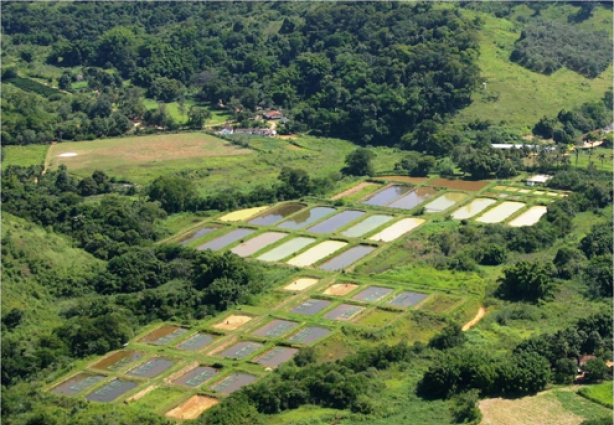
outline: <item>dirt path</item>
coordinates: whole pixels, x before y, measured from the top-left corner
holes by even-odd
[[[467,331],[477,324],[481,319],[485,316],[486,312],[485,308],[481,305],[475,317],[464,325],[462,328],[462,331]]]

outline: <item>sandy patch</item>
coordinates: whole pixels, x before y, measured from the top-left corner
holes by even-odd
[[[332,295],[341,296],[345,295],[353,290],[358,287],[358,285],[349,283],[340,283],[332,285],[325,290],[322,294],[328,295]]]
[[[318,279],[308,278],[300,278],[291,283],[287,285],[283,288],[284,290],[293,291],[300,291],[305,289],[314,285],[319,281]]]
[[[262,207],[257,207],[246,209],[235,211],[231,213],[227,214],[223,216],[219,219],[220,221],[229,222],[242,221],[252,217],[257,214],[267,209],[269,206],[264,206]]]
[[[225,319],[221,322],[212,326],[217,329],[228,330],[234,330],[252,320],[253,320],[253,317],[245,315],[231,315]]]
[[[546,392],[532,397],[525,397],[513,400],[499,398],[495,399],[489,399],[481,401],[479,405],[484,417],[480,425],[527,425],[531,424],[550,425],[578,425],[585,419],[565,409],[561,402],[553,395]]]
[[[67,152],[69,153],[64,153],[57,156],[61,157],[73,157],[78,155],[77,153],[73,152]]]
[[[349,196],[362,190],[363,188],[377,185],[374,183],[367,182],[363,182],[359,184],[336,195],[332,197],[331,196],[331,200],[336,200],[345,197]]]
[[[195,395],[182,404],[168,411],[164,416],[177,419],[195,419],[208,409],[219,403],[219,400],[214,398],[201,395]]]
[[[157,388],[158,388],[158,385],[152,385],[132,396],[126,399],[125,402],[128,403],[138,400]]]

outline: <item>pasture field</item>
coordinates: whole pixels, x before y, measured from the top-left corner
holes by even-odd
[[[123,177],[138,183],[144,183],[161,175],[182,170],[191,166],[202,168],[208,157],[227,157],[248,155],[254,153],[251,150],[239,147],[207,134],[191,133],[137,136],[113,139],[106,139],[87,142],[67,142],[53,145],[49,152],[47,166],[51,169],[56,169],[61,165],[66,165],[71,173],[81,176],[91,175],[94,170],[101,170],[110,175]],[[78,155],[62,157],[62,154],[76,153]]]
[[[612,408],[613,406],[613,386],[611,381],[607,381],[602,383],[583,387],[578,390],[578,394],[590,400],[600,404],[607,407]]]
[[[2,147],[2,167],[3,171],[8,165],[14,165],[26,167],[34,165],[43,165],[45,161],[45,157],[51,145],[26,145],[14,146],[10,145]]]
[[[585,102],[601,99],[606,91],[612,86],[613,70],[612,65],[595,79],[588,79],[564,67],[548,76],[531,71],[513,62],[509,58],[520,35],[520,26],[509,20],[497,18],[489,14],[461,9],[462,14],[471,18],[479,17],[484,23],[483,28],[480,32],[480,55],[478,62],[483,80],[487,85],[485,90],[480,89],[473,94],[473,104],[461,110],[454,122],[460,124],[486,117],[496,125],[504,120],[506,126],[522,135],[531,133],[532,128],[543,115],[555,117],[561,109],[569,109],[579,106]],[[610,11],[609,24],[602,22],[607,19],[607,10],[603,11],[582,23],[587,27],[598,27],[611,30],[612,23]],[[558,8],[551,8],[551,13]],[[451,7],[444,5],[438,7]]]
[[[607,416],[611,410],[582,398],[569,389],[545,391],[534,396],[525,397],[516,399],[488,399],[480,401],[480,408],[484,416],[481,425],[527,425],[535,423],[535,419],[539,417],[539,423],[545,425],[578,425],[586,419],[595,419]]]

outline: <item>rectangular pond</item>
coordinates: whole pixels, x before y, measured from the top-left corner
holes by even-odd
[[[228,358],[239,359],[246,357],[250,355],[260,349],[264,345],[256,342],[248,341],[242,341],[232,346],[221,353],[220,356]]]
[[[399,221],[384,229],[378,233],[370,237],[369,239],[375,241],[389,242],[394,240],[400,237],[414,229],[424,223],[425,219],[413,218],[407,218]]]
[[[299,323],[291,321],[276,319],[252,333],[252,335],[266,337],[274,338],[279,337],[284,334],[295,328]]]
[[[219,392],[226,394],[230,394],[238,390],[243,387],[252,383],[256,381],[257,377],[253,375],[242,373],[235,373],[230,375],[218,383],[209,388],[214,391]]]
[[[257,259],[263,261],[272,262],[279,261],[299,251],[315,242],[315,239],[311,238],[303,237],[298,237],[289,240],[276,247],[265,253],[257,257]]]
[[[351,265],[370,253],[376,249],[372,246],[362,245],[357,246],[353,247],[339,255],[319,266],[319,269],[329,271],[336,271],[341,270]]]
[[[452,216],[454,219],[461,220],[468,219],[478,214],[488,207],[492,205],[498,201],[487,198],[477,198],[470,202],[469,204],[462,207],[453,212]]]
[[[235,211],[225,215],[218,219],[221,221],[228,222],[244,221],[265,210],[269,207],[267,206],[263,206],[259,207],[256,207]]]
[[[393,185],[382,190],[372,195],[364,201],[362,203],[369,205],[379,206],[383,206],[406,193],[411,190],[410,186],[397,185]]]
[[[393,219],[395,217],[384,215],[374,215],[367,218],[361,222],[342,232],[342,235],[349,237],[359,237],[379,227]]]
[[[214,368],[205,366],[199,366],[189,371],[174,381],[177,384],[195,388],[201,385],[205,382],[213,378],[218,372],[218,370]]]
[[[143,353],[130,350],[122,350],[114,353],[104,358],[92,366],[97,369],[112,371],[117,371],[130,364],[138,360],[143,357]]]
[[[295,313],[306,315],[314,315],[328,307],[333,302],[326,300],[310,299],[306,301],[290,310],[290,312]]]
[[[463,193],[455,192],[444,193],[444,194],[433,201],[424,206],[426,212],[432,213],[437,212],[441,212],[446,210],[462,200],[466,199],[467,195]]]
[[[207,227],[197,230],[195,233],[179,242],[179,244],[184,245],[205,235],[219,229],[219,227]]]
[[[54,393],[69,396],[73,396],[78,394],[91,387],[105,378],[105,376],[81,372],[66,380],[55,387],[51,391]]]
[[[392,202],[387,205],[388,207],[409,210],[414,208],[438,192],[434,189],[430,188],[418,188],[410,193]]]
[[[424,299],[429,295],[425,294],[417,293],[405,291],[396,296],[387,303],[394,306],[403,307],[409,307],[418,303]]]
[[[325,328],[314,326],[308,327],[302,329],[287,339],[289,341],[295,343],[299,343],[308,344],[320,339],[328,335],[331,331]]]
[[[270,210],[270,211],[253,219],[249,221],[250,224],[257,225],[271,225],[286,218],[287,217],[305,208],[306,204],[296,203],[289,203]]]
[[[547,211],[547,207],[543,206],[533,206],[528,210],[523,213],[508,223],[509,226],[514,227],[531,226],[537,223],[540,219]]]
[[[210,335],[201,333],[198,333],[184,341],[180,343],[177,347],[186,350],[191,351],[195,351],[200,349],[208,345],[214,341],[214,337]]]
[[[200,251],[208,249],[215,251],[218,251],[235,242],[246,237],[256,231],[252,229],[238,228],[240,229],[235,229],[228,233],[224,235],[210,241],[196,248]]]
[[[325,318],[333,320],[345,321],[349,320],[365,309],[365,307],[347,304],[341,304],[323,316]]]
[[[298,213],[288,220],[281,223],[276,227],[287,229],[293,229],[291,230],[301,229],[333,213],[337,211],[335,208],[327,207],[315,207],[308,210]]]
[[[510,216],[524,207],[526,204],[519,202],[506,201],[494,207],[476,219],[477,222],[488,223],[498,223],[504,220]]]
[[[350,210],[345,210],[307,229],[310,232],[322,234],[331,233],[337,229],[358,218],[366,213],[362,211]]]
[[[275,368],[281,364],[290,360],[297,354],[299,350],[295,348],[283,347],[274,347],[274,348],[254,360],[254,362],[266,367]]]
[[[241,257],[247,257],[264,248],[282,239],[288,235],[287,233],[275,232],[266,232],[238,245],[231,249],[231,251]]]
[[[188,329],[175,326],[164,326],[148,334],[140,340],[143,342],[155,345],[164,345],[169,343],[187,333]]]
[[[86,398],[91,401],[101,402],[105,403],[110,402],[116,399],[127,392],[137,387],[138,384],[136,382],[120,380],[121,379],[114,379],[106,385],[99,389],[87,395]]]
[[[157,357],[149,360],[129,371],[127,374],[132,376],[144,378],[152,378],[160,374],[170,368],[174,363],[174,362],[168,359]]]
[[[336,241],[325,241],[311,248],[288,261],[287,264],[302,267],[309,266],[339,250],[348,244],[346,242]]]
[[[375,302],[383,298],[393,292],[393,289],[384,287],[375,286],[371,286],[355,295],[353,299],[362,301],[371,302]]]

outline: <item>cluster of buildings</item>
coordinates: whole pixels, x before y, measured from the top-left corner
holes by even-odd
[[[277,135],[276,129],[272,128],[241,128],[233,129],[233,127],[227,124],[216,134],[221,135],[231,135],[235,134],[252,135],[260,136],[273,137]],[[273,111],[264,112],[261,117],[266,120],[279,120],[283,123],[287,122],[287,118],[283,116],[282,112],[278,110],[271,110]]]

